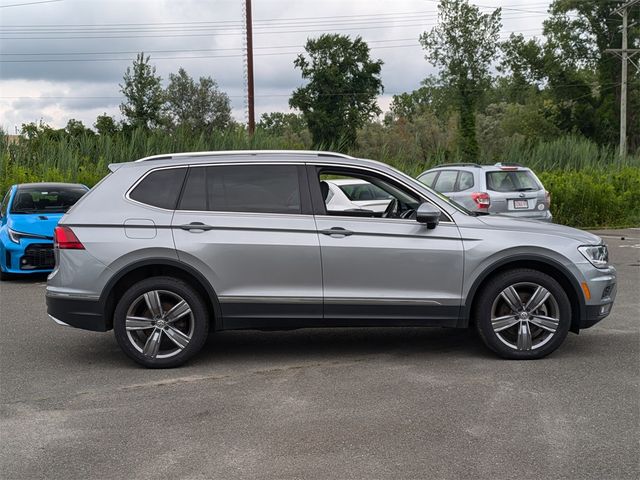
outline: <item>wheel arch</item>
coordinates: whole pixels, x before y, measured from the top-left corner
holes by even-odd
[[[561,264],[551,259],[543,257],[530,255],[518,255],[505,258],[488,266],[474,282],[467,294],[461,317],[461,327],[468,327],[473,321],[471,313],[483,283],[488,279],[503,272],[514,269],[523,268],[537,270],[550,276],[560,283],[569,298],[571,306],[571,323],[570,332],[579,333],[581,319],[585,316],[586,308],[581,287],[567,268]]]
[[[180,261],[163,258],[149,258],[126,266],[113,275],[104,287],[99,300],[105,315],[108,330],[113,328],[113,316],[118,298],[127,288],[140,280],[154,276],[170,276],[181,279],[197,290],[204,300],[210,315],[213,320],[211,324],[215,331],[222,329],[222,315],[218,298],[212,286],[201,273]]]

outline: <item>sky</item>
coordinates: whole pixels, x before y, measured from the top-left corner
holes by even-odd
[[[182,67],[193,77],[212,76],[231,99],[233,116],[240,122],[246,122],[244,35],[244,0],[0,0],[0,127],[7,133],[15,134],[23,123],[42,121],[56,128],[63,128],[69,119],[74,118],[91,127],[98,115],[105,113],[121,120],[119,108],[122,98],[119,85],[126,70],[140,50],[148,53],[165,85],[169,75]],[[289,111],[288,100],[292,91],[303,83],[299,72],[293,65],[294,58],[304,50],[306,40],[328,32],[360,36],[371,46],[371,57],[384,61],[381,75],[385,93],[377,101],[383,110],[388,109],[392,95],[418,89],[421,79],[438,72],[425,58],[418,41],[420,33],[431,29],[436,22],[438,0],[253,0],[254,56],[256,119],[264,112]],[[540,35],[549,2],[542,0],[477,0],[476,4],[486,13],[499,6],[503,7],[501,38],[507,38],[511,32],[520,32],[528,38]]]

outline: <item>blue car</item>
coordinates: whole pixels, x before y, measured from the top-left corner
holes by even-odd
[[[11,186],[2,201],[0,209],[0,280],[5,280],[14,274],[46,273],[51,271],[55,264],[53,249],[53,236],[56,225],[65,212],[81,198],[88,190],[86,186],[79,184],[55,183],[31,183]]]

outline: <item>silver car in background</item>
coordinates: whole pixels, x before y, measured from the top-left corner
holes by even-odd
[[[308,327],[427,326],[476,329],[487,347],[509,360],[543,358],[560,346],[568,333],[592,326],[609,314],[616,295],[616,269],[609,264],[607,247],[599,237],[577,229],[499,216],[480,216],[453,203],[416,180],[384,164],[329,152],[250,151],[170,154],[109,166],[112,172],[92,189],[61,219],[55,231],[56,267],[49,277],[46,292],[48,314],[57,323],[95,331],[114,330],[117,343],[130,358],[147,367],[172,367],[184,363],[203,347],[209,331],[248,329],[287,329]],[[384,211],[332,209],[323,183],[335,178],[362,180],[387,193],[390,198]]]
[[[532,170],[515,164],[498,164],[490,166],[470,163],[444,164],[426,171],[418,176],[418,180],[436,191],[445,195],[470,211],[504,215],[550,222],[552,218],[550,207],[550,195]]]

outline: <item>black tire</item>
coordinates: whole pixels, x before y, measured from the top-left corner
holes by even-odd
[[[114,331],[116,340],[124,353],[141,365],[151,368],[170,368],[182,365],[199,352],[207,339],[209,328],[208,311],[202,298],[192,287],[182,280],[170,277],[153,277],[139,282],[128,289],[118,302],[114,314]],[[173,307],[177,307],[172,316],[168,315]],[[127,323],[127,314],[131,317]],[[149,346],[148,353],[143,353]]]
[[[565,340],[571,324],[571,306],[568,296],[560,284],[552,277],[539,271],[530,269],[516,269],[503,272],[491,278],[480,292],[473,312],[477,331],[487,347],[503,358],[524,360],[542,358],[556,350]],[[545,290],[549,295],[537,310],[532,310],[546,294]],[[518,303],[511,299],[520,300],[517,310],[512,307]],[[517,296],[511,297],[511,286],[515,291]],[[532,298],[537,292],[537,298]],[[513,322],[517,322],[508,327]]]

